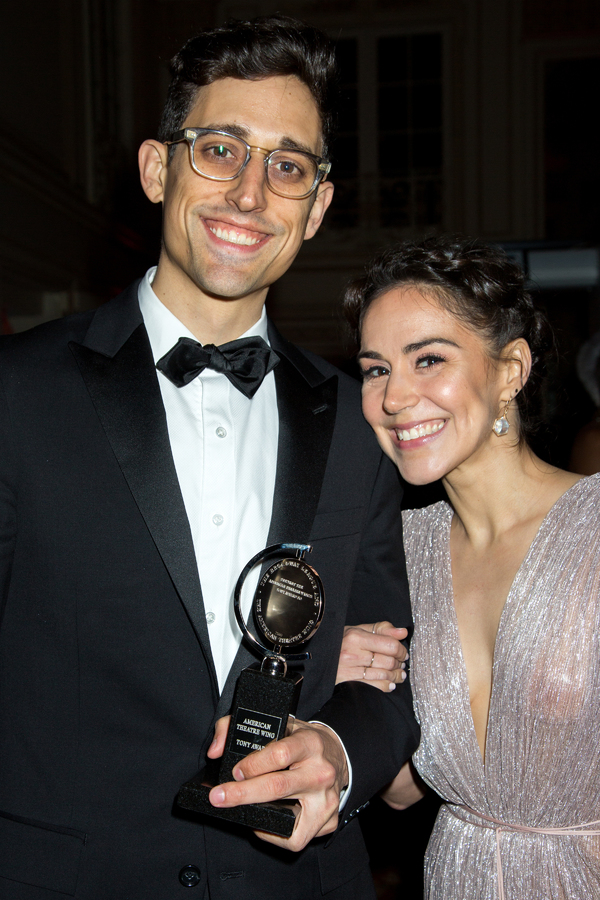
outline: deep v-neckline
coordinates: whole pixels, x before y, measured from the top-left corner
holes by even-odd
[[[531,556],[535,553],[538,543],[542,540],[550,519],[564,500],[586,478],[580,478],[561,494],[546,513],[517,570],[506,596],[502,609],[495,638],[492,661],[492,684],[487,715],[485,749],[482,757],[470,703],[470,693],[467,670],[460,633],[455,603],[450,546],[451,527],[454,514],[452,507],[447,503],[449,514],[445,522],[446,530],[444,537],[444,551],[447,574],[449,618],[458,649],[459,659],[459,669],[462,692],[462,698],[466,719],[470,723],[469,734],[471,749],[477,755],[485,781],[486,761],[488,754],[488,740],[496,690],[496,673],[501,645],[501,638],[505,628],[505,623],[512,605],[511,601],[524,572],[527,568]]]

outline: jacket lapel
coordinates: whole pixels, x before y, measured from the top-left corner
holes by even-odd
[[[192,538],[170,447],[166,418],[148,339],[137,301],[137,284],[130,287],[119,299],[98,309],[82,344],[71,343],[70,348],[76,360],[99,418],[119,465],[200,641],[217,699],[218,691]]]
[[[270,337],[272,346],[280,354],[280,363],[275,370],[279,419],[278,457],[273,509],[268,544],[280,542],[308,542],[323,483],[337,411],[337,375],[326,378],[293,345],[286,341],[274,330]]]
[[[281,359],[274,371],[276,382],[279,421],[278,456],[272,515],[267,545],[283,542],[308,543],[322,487],[337,412],[337,375],[327,378],[293,345],[284,339],[269,322],[269,340]],[[256,662],[256,658],[242,642],[219,701],[217,716],[229,713],[236,680],[242,668]]]

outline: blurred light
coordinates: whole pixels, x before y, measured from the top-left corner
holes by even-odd
[[[600,281],[600,265],[598,248],[575,248],[577,249],[537,250],[528,251],[527,258],[529,279],[538,289],[582,288],[596,286]]]

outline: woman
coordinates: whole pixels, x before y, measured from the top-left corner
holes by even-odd
[[[419,486],[441,478],[450,501],[404,513],[405,548],[415,618],[411,680],[423,739],[413,761],[422,778],[445,799],[426,853],[426,896],[438,900],[600,897],[600,786],[597,730],[600,719],[600,476],[585,478],[554,468],[535,456],[527,443],[544,357],[552,344],[548,324],[532,304],[521,272],[500,250],[475,241],[433,237],[420,244],[405,243],[380,255],[346,293],[346,311],[359,339],[364,413],[384,450],[408,482]],[[390,805],[403,809],[422,794],[406,765],[384,795]],[[349,669],[347,641],[343,677],[363,679],[364,658]],[[362,651],[368,655],[368,626],[362,626]]]

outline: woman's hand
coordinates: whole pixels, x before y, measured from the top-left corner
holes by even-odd
[[[409,653],[400,641],[406,638],[408,633],[406,628],[397,628],[385,621],[372,624],[365,624],[357,626],[347,626],[345,629],[336,679],[336,683],[354,680],[366,681],[385,692],[391,691],[406,678],[406,661]]]

